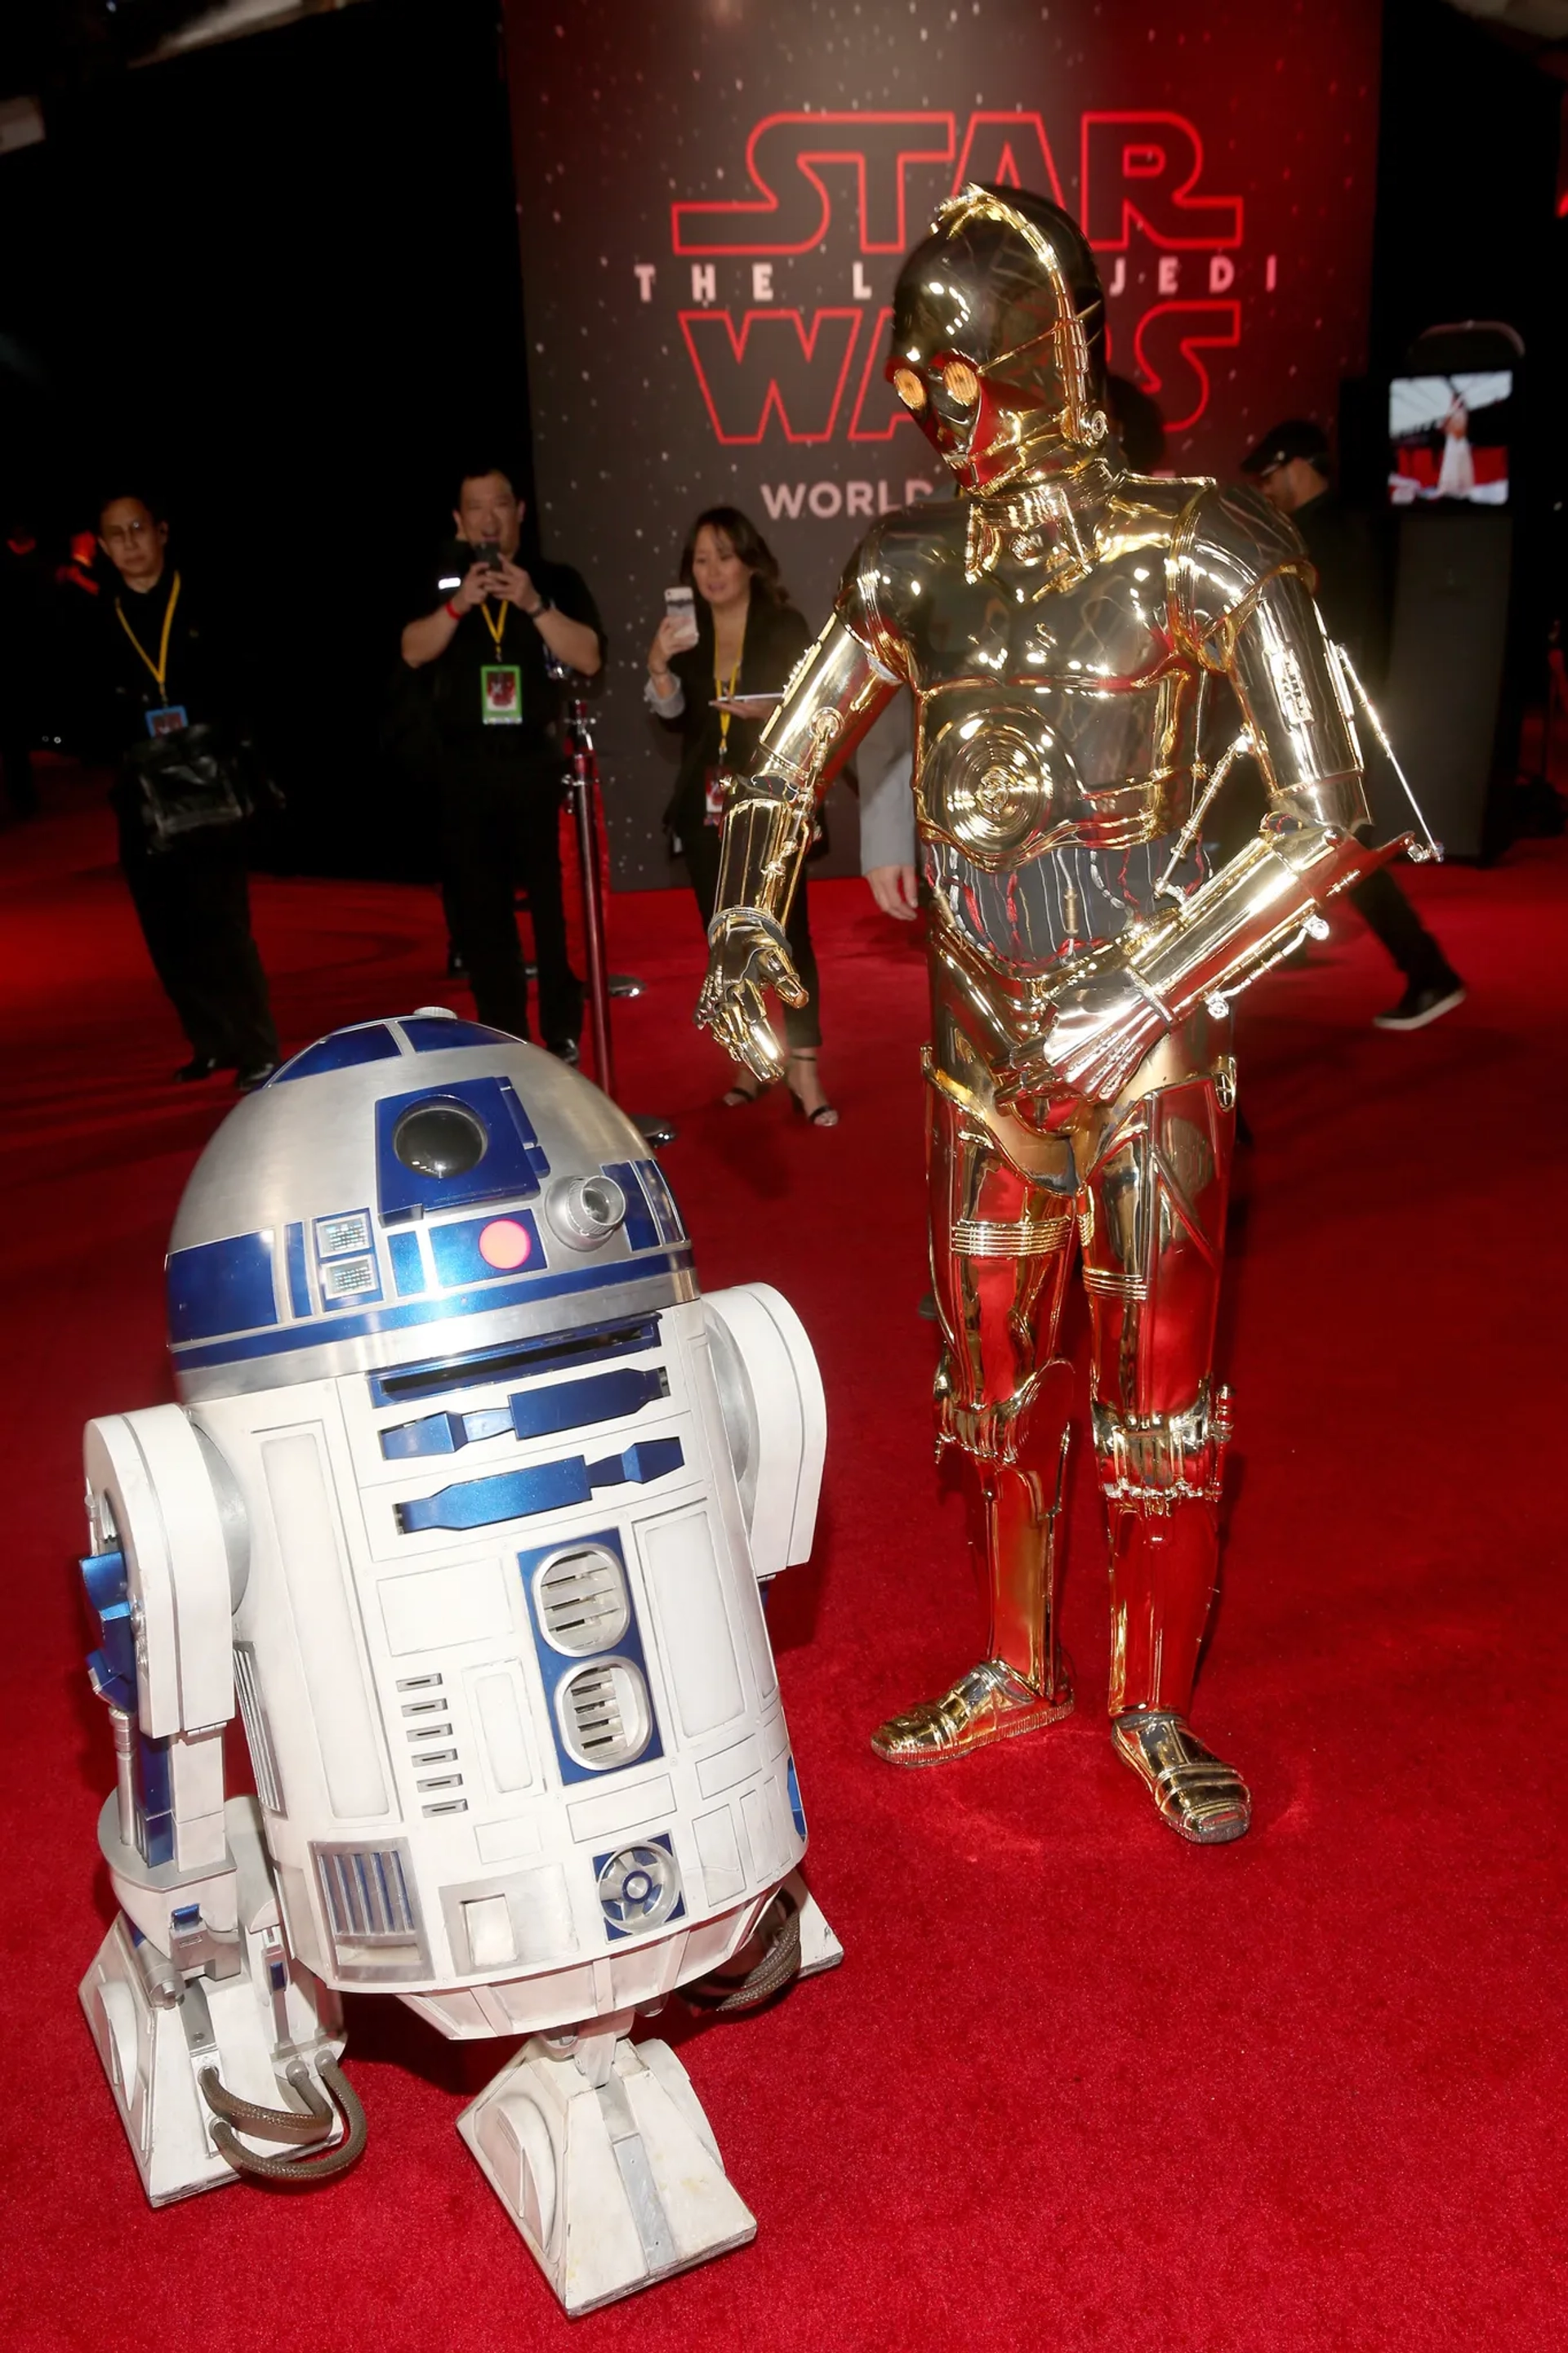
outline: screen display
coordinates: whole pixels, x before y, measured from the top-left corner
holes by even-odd
[[[1513,378],[1510,370],[1394,378],[1390,387],[1391,502],[1397,506],[1448,501],[1498,507],[1507,504],[1509,491],[1509,446]]]

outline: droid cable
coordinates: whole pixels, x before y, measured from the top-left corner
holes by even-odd
[[[203,2097],[218,2121],[212,2128],[213,2142],[226,2160],[240,2173],[296,2187],[309,2187],[344,2173],[363,2153],[367,2138],[367,2123],[359,2099],[334,2061],[323,2055],[316,2069],[329,2097],[317,2091],[309,2063],[297,2058],[286,2070],[287,2079],[306,2105],[309,2114],[269,2108],[244,2101],[227,2090],[215,2067],[204,2068],[199,2078]],[[237,2138],[236,2126],[255,2137],[315,2148],[327,2138],[336,2122],[335,2099],[347,2129],[342,2142],[309,2157],[264,2157],[246,2148]]]

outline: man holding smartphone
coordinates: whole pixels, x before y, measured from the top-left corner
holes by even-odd
[[[575,570],[536,561],[527,569],[517,561],[524,510],[506,470],[484,465],[462,476],[454,517],[458,538],[437,578],[438,604],[403,631],[402,658],[411,669],[428,671],[439,754],[441,865],[448,923],[472,987],[479,1019],[523,1039],[530,1036],[524,963],[513,911],[516,885],[526,890],[533,926],[541,1037],[549,1050],[574,1061],[583,994],[568,958],[559,849],[562,759],[556,738],[558,697],[549,661],[592,677],[602,666],[605,640],[594,600]]]

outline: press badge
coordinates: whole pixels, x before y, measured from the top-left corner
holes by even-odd
[[[146,711],[144,714],[148,733],[153,739],[167,736],[188,727],[187,711],[184,706],[171,705]]]
[[[731,777],[729,770],[721,765],[708,769],[705,779],[704,822],[716,827],[722,823]]]
[[[480,671],[482,720],[485,724],[521,724],[521,671],[517,665],[484,665]]]

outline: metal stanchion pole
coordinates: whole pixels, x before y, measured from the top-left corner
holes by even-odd
[[[641,984],[626,976],[610,976],[606,964],[597,806],[599,772],[582,683],[575,676],[567,676],[564,695],[569,758],[565,778],[566,798],[573,816],[581,875],[589,1010],[597,1083],[612,1099],[619,1101],[615,1068],[610,1001],[613,995],[640,995]],[[657,1147],[673,1140],[677,1132],[673,1123],[660,1114],[630,1114],[650,1145]]]

